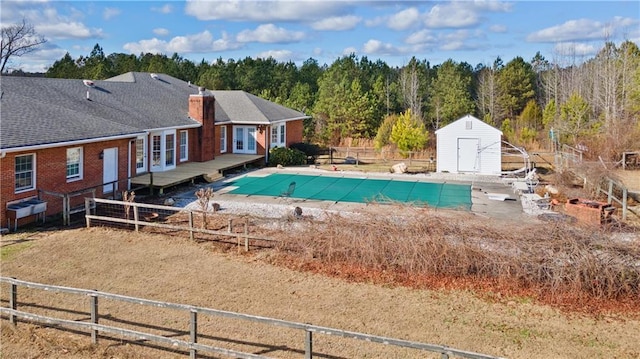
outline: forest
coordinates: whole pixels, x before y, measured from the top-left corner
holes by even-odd
[[[499,57],[493,63],[473,65],[451,59],[434,66],[427,60],[414,57],[403,67],[391,67],[383,61],[350,55],[338,58],[331,64],[321,64],[311,57],[298,66],[293,62],[279,62],[272,58],[219,59],[195,63],[176,54],[170,56],[146,53],[138,55],[119,53],[106,55],[97,43],[89,55],[73,59],[68,53],[49,68],[45,76],[55,78],[104,79],[130,71],[162,73],[211,89],[222,90],[239,89],[309,114],[312,118],[305,123],[305,137],[307,141],[324,145],[338,145],[348,139],[352,145],[367,141],[379,148],[390,145],[403,150],[415,150],[434,145],[432,132],[469,113],[503,131],[503,140],[525,148],[552,150],[561,143],[585,149],[587,157],[601,157],[610,160],[618,159],[621,152],[640,149],[640,51],[635,42],[625,41],[618,46],[607,41],[596,55],[587,59],[573,55],[559,56],[551,61],[544,58],[539,52],[529,61],[517,56],[506,63]]]

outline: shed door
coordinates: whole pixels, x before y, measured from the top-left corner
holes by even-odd
[[[458,166],[457,168],[458,172],[476,172],[480,170],[480,154],[478,150],[479,148],[479,138],[458,138],[457,155]]]

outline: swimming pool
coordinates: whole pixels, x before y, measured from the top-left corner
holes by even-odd
[[[297,174],[275,174],[264,176],[246,176],[230,181],[225,185],[238,187],[228,192],[232,194],[252,196],[279,196],[288,190],[291,183],[295,181],[295,189],[289,197],[307,200],[321,200],[325,201],[367,203],[372,202],[395,202],[410,203],[420,206],[428,206],[440,208],[458,208],[471,210],[471,185],[423,182],[392,179],[379,179]]]

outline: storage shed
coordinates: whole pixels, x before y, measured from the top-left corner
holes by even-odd
[[[437,149],[437,172],[464,173],[470,173],[492,175],[501,175],[501,140],[502,132],[473,116],[468,115],[436,131]]]

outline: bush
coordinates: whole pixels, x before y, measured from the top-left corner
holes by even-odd
[[[292,148],[278,147],[274,147],[269,152],[269,157],[268,166],[278,166],[276,165],[288,166],[303,165],[307,162],[307,157],[305,153],[297,149]]]

